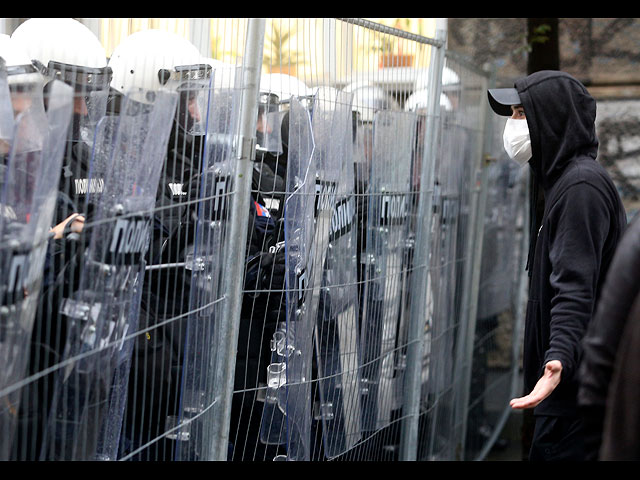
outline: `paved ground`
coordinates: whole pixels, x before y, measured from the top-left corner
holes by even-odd
[[[508,445],[503,450],[495,449],[490,452],[485,459],[485,461],[522,461],[521,435],[522,417],[522,413],[514,410],[509,416],[509,417],[500,436],[508,441]]]

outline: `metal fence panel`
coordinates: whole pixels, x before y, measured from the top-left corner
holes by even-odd
[[[362,19],[306,18],[220,19],[129,19],[124,34],[118,19],[100,19],[103,37],[116,45],[136,32],[176,30],[173,57],[146,78],[159,84],[153,94],[133,90],[109,97],[109,109],[85,120],[101,121],[95,131],[88,122],[73,124],[60,167],[60,189],[71,201],[59,204],[56,221],[76,212],[89,216],[81,233],[65,231],[50,270],[45,269],[33,330],[22,329],[22,344],[2,334],[0,357],[21,360],[14,375],[0,382],[0,399],[7,399],[14,409],[2,410],[2,456],[13,459],[224,460],[448,460],[482,458],[500,433],[516,372],[522,285],[521,266],[526,236],[526,180],[500,152],[501,125],[485,120],[489,72],[446,50],[442,36],[422,37]],[[141,248],[108,261],[109,245]],[[89,107],[103,107],[106,95],[82,93]],[[2,229],[3,251],[15,234]],[[150,63],[160,41],[144,49]],[[3,333],[10,327],[3,299]]]

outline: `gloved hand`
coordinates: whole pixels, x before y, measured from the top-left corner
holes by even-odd
[[[286,309],[286,304],[287,296],[285,291],[286,287],[286,259],[284,245],[282,241],[280,249],[270,252],[271,258],[271,263],[269,267],[264,270],[263,287],[270,291],[266,296],[266,324],[269,325],[268,330],[274,331],[278,322],[284,321]]]
[[[285,252],[284,247],[274,252],[262,253],[260,265],[260,284],[262,289],[274,291],[282,291],[285,287],[286,264],[285,263]]]

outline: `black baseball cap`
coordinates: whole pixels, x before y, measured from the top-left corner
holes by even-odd
[[[488,89],[488,99],[493,111],[499,115],[511,117],[512,113],[511,105],[521,105],[520,98],[516,89],[514,88],[497,88],[497,89]]]

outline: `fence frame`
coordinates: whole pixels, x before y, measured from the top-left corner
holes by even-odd
[[[217,342],[206,354],[215,369],[206,373],[209,384],[215,385],[204,437],[203,460],[226,461],[228,457],[232,406],[242,307],[248,233],[247,222],[252,190],[252,177],[257,141],[256,128],[267,18],[249,18],[241,66],[241,94],[239,121],[234,131],[233,158],[236,162],[232,184],[228,238],[224,247],[222,286],[222,316],[216,320]],[[427,317],[426,292],[428,288],[433,236],[431,226],[434,215],[434,199],[439,136],[441,125],[441,98],[446,60],[451,59],[481,80],[473,86],[481,93],[495,83],[496,68],[486,65],[479,67],[460,55],[447,50],[447,31],[440,22],[433,39],[382,25],[360,18],[324,18],[322,22],[323,31],[335,32],[350,25],[431,47],[428,65],[425,69],[428,77],[428,95],[420,176],[420,188],[417,194],[415,245],[409,284],[411,295],[409,301],[404,382],[401,388],[403,398],[399,423],[399,461],[414,461],[419,458],[419,435],[423,358],[426,345],[425,324]],[[453,410],[455,417],[452,433],[456,460],[465,460],[471,382],[483,243],[484,221],[487,201],[492,139],[494,123],[485,98],[479,95],[478,122],[472,129],[478,138],[463,180],[469,184],[461,188],[461,193],[468,195],[468,215],[464,240],[460,240],[464,263],[461,268],[460,315],[455,336],[455,348],[448,357],[453,363],[451,384],[454,391]],[[527,276],[523,270],[518,276],[515,296],[512,363],[509,370],[511,395],[518,387],[518,359],[526,293]],[[189,19],[191,40],[204,56],[211,55],[209,18]],[[488,453],[507,420],[511,410],[506,403],[492,434],[478,455],[480,460]],[[521,256],[529,240],[528,209],[524,207],[524,223],[519,247]],[[66,364],[64,362],[30,377],[31,382]],[[322,40],[333,49],[338,42],[336,36],[326,35]],[[323,55],[322,63],[335,65],[331,49]],[[27,384],[23,381],[6,388],[2,393],[11,393]],[[94,30],[99,29],[99,19],[82,19]],[[332,86],[336,71],[330,71]]]

